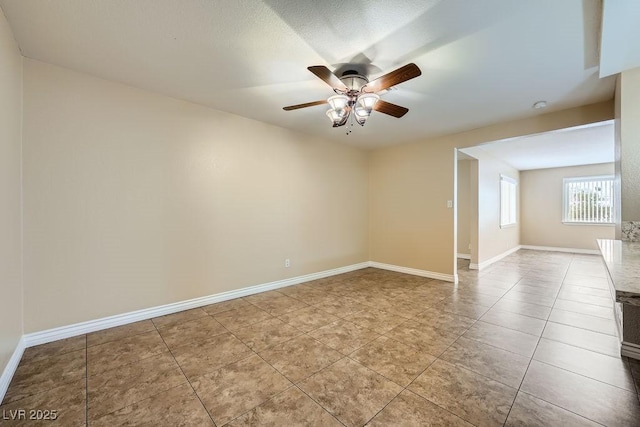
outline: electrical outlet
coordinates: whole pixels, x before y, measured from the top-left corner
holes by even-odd
[[[447,208],[452,208],[453,206],[453,202],[452,200],[448,200],[447,203]]]
[[[286,268],[290,267],[291,263],[290,264],[290,259],[285,259],[285,266]]]
[[[469,244],[468,247],[469,250],[471,250],[471,244]]]

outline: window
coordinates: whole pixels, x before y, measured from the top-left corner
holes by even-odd
[[[603,224],[614,224],[614,176],[591,176],[589,177],[582,177],[564,178],[563,183],[563,197],[564,201],[563,214],[563,223],[570,223]]]
[[[517,222],[517,181],[504,175],[500,175],[500,207],[501,211],[500,218],[500,226],[503,227],[515,225]]]

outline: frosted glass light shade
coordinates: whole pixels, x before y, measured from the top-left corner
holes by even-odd
[[[380,98],[377,94],[373,93],[363,93],[358,97],[357,104],[370,113],[376,103]]]
[[[336,96],[329,97],[327,101],[331,106],[334,110],[344,110],[347,106],[350,98],[345,95],[334,95]]]
[[[334,127],[341,126],[345,124],[348,118],[349,114],[347,109],[340,110],[330,109],[326,113],[326,114],[332,122]]]

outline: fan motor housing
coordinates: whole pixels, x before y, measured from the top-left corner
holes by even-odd
[[[354,94],[360,92],[361,88],[369,82],[369,81],[365,76],[358,74],[358,72],[354,70],[346,70],[339,78],[345,85],[349,89],[348,94]],[[340,93],[335,88],[336,93]]]

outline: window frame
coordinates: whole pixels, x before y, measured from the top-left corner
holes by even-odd
[[[562,184],[562,224],[572,226],[576,225],[603,226],[615,226],[615,210],[616,204],[615,200],[616,194],[614,186],[615,184],[615,175],[591,175],[589,176],[565,177],[564,176]],[[569,206],[569,195],[567,189],[569,183],[582,182],[592,182],[595,181],[607,181],[611,182],[612,187],[610,192],[611,208],[610,222],[577,221],[573,221],[568,218]]]
[[[515,179],[503,174],[500,174],[500,229],[514,227],[518,225],[518,181]],[[513,212],[509,212],[508,218],[504,218],[504,212],[505,210],[503,206],[504,201],[503,192],[504,191],[503,182],[513,186],[513,198],[509,197],[509,211],[513,210]]]

